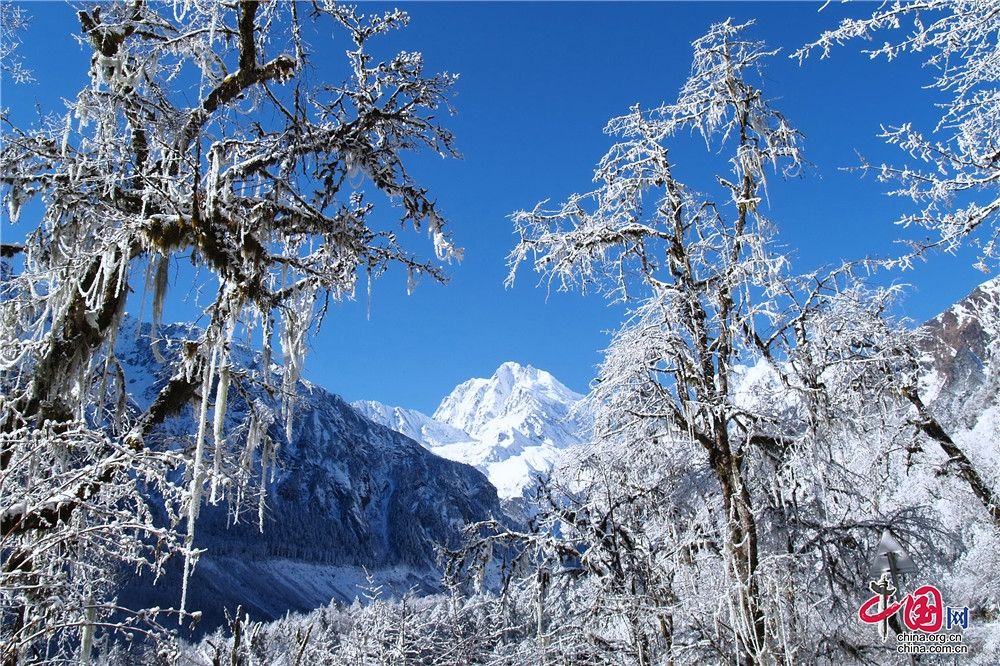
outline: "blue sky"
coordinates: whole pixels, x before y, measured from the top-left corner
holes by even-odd
[[[593,166],[612,143],[601,131],[606,121],[636,103],[651,106],[672,100],[688,73],[691,43],[715,21],[757,19],[753,35],[784,51],[768,66],[766,93],[806,136],[805,151],[812,165],[801,179],[771,181],[769,212],[801,271],[847,258],[893,253],[893,241],[904,233],[891,222],[912,204],[885,196],[886,186],[842,168],[858,164],[858,151],[874,162],[903,160],[877,138],[880,125],[911,121],[928,128],[933,125],[935,97],[925,87],[931,74],[910,56],[891,63],[868,60],[853,44],[836,51],[830,60],[809,59],[802,67],[786,55],[848,13],[870,11],[871,5],[831,5],[821,12],[815,3],[400,3],[412,16],[411,25],[388,40],[387,49],[423,51],[428,70],[460,73],[454,103],[458,113],[444,122],[456,133],[462,161],[417,156],[413,172],[435,194],[466,259],[450,269],[448,286],[425,283],[407,297],[404,275],[391,272],[375,285],[369,319],[364,296],[331,309],[319,334],[313,338],[305,376],[349,399],[369,398],[430,412],[456,384],[472,376],[489,376],[502,361],[515,360],[549,370],[574,390],[585,391],[621,313],[596,295],[546,293],[531,273],[523,271],[513,289],[504,289],[505,257],[515,244],[509,214],[546,198],[557,200],[590,187]],[[84,82],[89,59],[71,37],[77,28],[71,7],[54,3],[28,3],[34,21],[21,52],[38,83],[25,86],[2,85],[0,97],[19,122],[29,122],[36,109],[62,111],[60,97],[71,97]],[[903,312],[918,322],[938,312],[988,277],[972,269],[972,252],[939,257],[910,271],[884,274],[884,280],[913,284]],[[697,179],[722,162],[692,138],[672,150],[680,174]],[[345,41],[341,34],[314,37],[314,78],[340,69]],[[409,233],[409,247],[431,254],[429,238]],[[185,303],[177,298],[167,312],[183,318]],[[392,210],[383,212],[388,225],[398,217]]]

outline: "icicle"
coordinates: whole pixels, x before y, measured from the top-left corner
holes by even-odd
[[[77,284],[77,289],[86,304],[88,312],[94,313],[103,306],[102,297],[110,281],[110,277],[116,265],[113,248],[109,247],[104,250],[103,256],[101,258],[100,269],[95,280],[91,283],[90,287],[86,292],[82,288],[82,283]]]
[[[158,262],[154,282],[152,309],[151,338],[151,347],[153,355],[157,362],[161,364],[167,362],[159,350],[159,328],[162,317],[163,305],[168,284],[169,260],[169,255],[161,255]]]
[[[269,439],[270,446],[269,449],[269,482],[272,483],[276,481],[277,460],[277,456],[280,443]]]
[[[213,434],[215,442],[215,449],[213,459],[213,473],[211,482],[210,501],[213,505],[217,504],[219,498],[218,491],[218,483],[221,472],[221,464],[225,447],[224,426],[227,403],[230,374],[229,365],[224,365],[220,370],[216,396],[213,429]]]
[[[210,362],[205,371],[202,386],[198,425],[195,448],[195,457],[193,463],[191,486],[189,492],[189,499],[187,529],[187,534],[185,540],[185,553],[179,623],[182,623],[186,607],[188,581],[191,573],[194,532],[194,528],[199,512],[202,486],[204,473],[202,468],[204,453],[204,446],[207,417],[208,401],[216,369],[217,349],[213,349]]]
[[[76,116],[79,120],[78,127],[78,132],[82,134],[84,129],[88,126],[90,120],[87,106],[78,104],[75,108]]]
[[[285,429],[286,441],[291,442],[293,430],[294,418],[294,410],[295,402],[294,397],[289,397],[286,410]]]
[[[272,349],[272,334],[273,322],[270,312],[262,314],[262,337],[263,361],[262,365],[263,371],[263,380],[266,385],[271,373]]]
[[[104,369],[101,378],[99,389],[96,413],[96,418],[101,419],[107,395],[108,379],[112,363],[116,362],[115,347],[121,323],[122,318],[124,314],[125,299],[119,299],[118,307],[114,315],[107,341],[107,349],[105,358]]]
[[[117,378],[118,394],[118,398],[115,409],[114,424],[116,428],[121,429],[126,414],[128,390],[127,392],[127,385],[123,370],[120,363],[115,364]]]
[[[174,18],[178,23],[183,22],[189,9],[189,1],[185,0],[183,3],[177,2],[173,3],[173,10]]]
[[[11,184],[8,196],[8,211],[11,224],[18,221],[23,203],[21,191],[15,184]]]
[[[238,471],[241,481],[245,481],[250,478],[255,454],[260,443],[259,422],[257,415],[257,408],[251,404],[249,417],[247,423],[247,433],[244,448],[239,458],[238,465]],[[240,483],[237,488],[237,495],[233,513],[234,522],[238,522],[242,508],[244,497],[243,490],[246,483]]]
[[[68,151],[69,142],[72,128],[72,113],[67,113],[65,122],[65,126],[62,139],[60,151],[62,157],[65,157]]]
[[[138,311],[136,318],[136,335],[137,339],[141,335],[142,327],[142,321],[147,295],[153,290],[153,267],[154,263],[151,258],[146,265],[144,277],[144,286],[140,300]]]
[[[234,317],[229,320],[225,337],[219,348],[219,355],[220,375],[217,389],[213,422],[213,436],[215,443],[213,462],[213,474],[211,486],[210,502],[214,505],[220,500],[218,493],[218,486],[221,473],[221,465],[225,450],[225,438],[224,433],[230,375],[229,355],[235,330],[236,321]]]
[[[407,266],[407,294],[408,296],[412,295],[416,287],[415,269],[411,266]]]
[[[429,230],[434,246],[435,254],[440,261],[450,262],[453,259],[461,263],[464,254],[463,250],[454,246],[452,242],[448,239],[443,230],[443,221],[432,211],[430,215],[429,223]]]
[[[116,295],[120,294],[126,288],[126,284],[130,263],[127,258],[129,253],[128,249],[121,244],[119,244],[119,252],[121,259],[117,262],[118,266],[118,272],[115,290]]]
[[[261,483],[260,492],[258,500],[258,527],[260,532],[263,533],[266,492],[268,481],[268,464],[273,444],[268,437],[264,442],[264,447],[261,457]]]
[[[357,177],[359,173],[359,169],[357,165],[357,162],[352,152],[346,151],[344,156],[344,160],[346,167],[348,177],[353,184],[357,181]]]
[[[214,144],[209,151],[209,167],[206,179],[206,206],[209,211],[214,210],[219,182],[219,175],[222,161],[221,148],[218,144]]]
[[[290,308],[282,320],[281,341],[284,364],[282,386],[286,439],[291,444],[296,389],[301,373],[305,352],[305,341],[311,316],[315,291],[303,288],[298,290],[290,299]]]
[[[217,24],[218,11],[212,11],[211,15],[209,31],[209,44],[214,43],[215,36]]]

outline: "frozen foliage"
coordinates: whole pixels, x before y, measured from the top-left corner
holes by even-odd
[[[719,592],[733,600],[726,618],[738,650],[754,661],[769,661],[771,649],[761,595],[758,522],[744,458],[751,456],[755,438],[765,438],[765,446],[783,447],[769,415],[747,414],[731,403],[732,366],[748,353],[772,352],[755,329],[769,317],[776,319],[781,311],[777,299],[789,290],[782,278],[786,259],[768,249],[769,226],[758,212],[769,166],[791,173],[800,166],[799,135],[747,77],[753,77],[769,52],[741,35],[743,26],[717,24],[696,43],[693,70],[676,103],[649,112],[635,106],[629,114],[609,121],[606,132],[618,140],[595,169],[596,191],[572,197],[559,208],[537,208],[514,215],[521,241],[511,256],[512,271],[528,260],[560,288],[594,286],[621,300],[638,300],[629,323],[615,336],[601,370],[595,398],[602,407],[594,437],[600,443],[624,435],[626,444],[652,441],[655,448],[675,449],[688,440],[705,451],[710,475],[721,487],[722,537],[719,550],[724,553]],[[696,132],[713,150],[731,150],[731,172],[717,176],[731,210],[704,199],[676,180],[665,143],[675,135]],[[618,619],[630,631],[640,663],[650,660],[642,619],[625,605]],[[629,508],[648,492],[649,481],[635,483],[618,476],[603,479],[603,485],[622,493]],[[639,572],[621,571],[616,584],[650,593],[651,574],[644,567]],[[671,618],[662,618],[660,633],[669,650],[675,634]],[[659,583],[654,605],[661,605],[673,592],[667,582]],[[763,332],[764,340],[781,341],[781,327]],[[620,501],[610,499],[599,511],[614,513]],[[631,549],[648,550],[630,537]],[[592,546],[585,557],[600,557]],[[587,475],[603,473],[604,464]],[[638,573],[642,582],[628,580]]]
[[[745,28],[726,21],[695,42],[692,73],[675,103],[649,111],[638,108],[609,122],[606,131],[617,141],[595,170],[596,189],[552,208],[547,202],[513,217],[521,240],[511,255],[512,273],[525,261],[558,289],[597,289],[629,306],[630,316],[611,342],[591,398],[597,413],[594,441],[551,487],[549,504],[528,532],[516,533],[491,523],[470,529],[469,546],[455,557],[456,574],[483,572],[500,545],[516,553],[503,568],[504,579],[534,586],[538,654],[545,659],[574,661],[584,651],[593,663],[802,663],[878,659],[878,647],[864,640],[856,619],[857,584],[865,580],[870,543],[888,526],[933,563],[953,562],[959,552],[945,516],[918,502],[905,478],[912,467],[925,473],[942,452],[952,464],[951,489],[974,493],[979,519],[996,514],[998,506],[989,482],[928,411],[918,392],[918,336],[885,316],[899,290],[864,288],[849,265],[821,275],[793,276],[762,210],[770,174],[795,174],[801,163],[798,134],[759,90],[760,66],[772,53],[744,36]],[[698,193],[677,179],[667,145],[692,134],[700,136],[712,152],[729,156],[728,169],[715,175],[720,201]]]
[[[36,128],[7,128],[0,154],[0,182],[11,222],[16,222],[29,199],[39,201],[40,217],[22,245],[2,246],[8,273],[0,306],[0,467],[3,660],[77,658],[79,637],[89,647],[95,626],[114,631],[110,590],[118,567],[159,566],[169,553],[181,551],[188,574],[196,564],[195,527],[202,502],[240,499],[255,466],[265,487],[276,456],[266,424],[279,420],[291,434],[307,332],[329,300],[353,297],[359,274],[375,278],[395,263],[411,273],[443,278],[439,262],[458,257],[436,205],[408,173],[402,155],[418,148],[453,155],[451,134],[434,120],[446,107],[452,75],[425,75],[420,54],[405,51],[383,61],[370,54],[370,42],[406,24],[408,16],[398,11],[367,16],[327,1],[312,4],[187,0],[170,3],[116,2],[78,11],[90,83],[68,103],[65,114],[45,117]],[[130,291],[149,292],[155,326],[162,313],[171,270],[184,257],[199,270],[191,282],[201,330],[161,353],[171,376],[151,401],[138,409],[113,351]],[[430,232],[435,260],[417,260],[399,244],[396,232],[373,228],[365,185],[396,203],[404,225]],[[346,59],[342,81],[316,82],[305,76],[309,55],[303,33],[316,27],[345,41]],[[246,411],[245,436],[229,436],[226,425],[227,404],[254,385],[279,397],[279,407]],[[260,366],[234,371],[233,338],[260,340],[266,352]],[[194,402],[195,435],[174,438],[160,428],[166,418]],[[146,504],[154,496],[166,506],[164,521],[152,521]],[[273,376],[270,361],[275,340],[283,363]],[[226,458],[238,454],[245,468],[234,473]],[[13,15],[4,3],[5,26]]]
[[[922,227],[938,238],[927,241],[909,241],[914,253],[899,260],[904,266],[932,247],[954,252],[964,241],[971,240],[980,251],[979,267],[988,273],[1000,256],[1000,128],[996,120],[1000,113],[1000,95],[997,85],[1000,80],[1000,16],[993,2],[981,0],[920,0],[913,2],[894,0],[880,4],[867,19],[843,19],[840,25],[793,54],[801,60],[816,51],[827,58],[835,46],[857,39],[872,41],[885,35],[885,41],[864,51],[873,58],[884,57],[890,60],[906,52],[919,54],[933,74],[930,87],[940,92],[945,101],[940,105],[941,115],[935,127],[919,128],[910,123],[884,127],[882,136],[888,144],[897,146],[923,166],[863,165],[877,173],[880,180],[899,184],[892,194],[910,198],[921,208],[899,220],[900,225]]]
[[[401,599],[390,599],[375,581],[370,579],[365,595],[352,605],[335,604],[303,616],[291,616],[269,624],[256,623],[244,616],[232,617],[225,630],[207,637],[197,645],[183,647],[181,653],[184,663],[207,666],[220,663],[235,663],[253,666],[324,664],[342,664],[346,666],[394,666],[402,664],[452,665],[457,664],[524,664],[531,654],[516,643],[525,637],[523,607],[519,612],[500,599],[488,596],[468,597],[456,593],[423,597],[405,596]]]
[[[20,45],[20,33],[27,28],[29,21],[28,15],[24,8],[10,3],[4,3],[0,8],[0,84],[5,76],[17,83],[27,83],[33,81],[32,74],[17,53],[17,49]]]

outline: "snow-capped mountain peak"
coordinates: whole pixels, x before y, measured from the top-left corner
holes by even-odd
[[[371,401],[355,402],[354,407],[370,418],[414,439],[442,457],[476,466],[487,475],[502,498],[520,497],[529,489],[538,475],[546,473],[556,464],[563,450],[587,440],[592,426],[591,419],[576,409],[583,396],[572,391],[546,371],[513,362],[505,362],[488,379],[474,378],[461,383],[443,400],[432,418],[414,410],[387,406]]]
[[[478,436],[498,419],[522,412],[540,410],[560,419],[565,417],[573,406],[584,397],[567,388],[548,372],[514,362],[504,362],[489,379],[471,379],[459,385],[442,402],[433,415],[434,419],[464,430],[474,436]]]

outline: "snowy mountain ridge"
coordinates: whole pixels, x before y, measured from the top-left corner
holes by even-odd
[[[375,401],[357,401],[352,405],[368,418],[414,439],[439,456],[476,467],[488,477],[502,499],[515,499],[529,492],[538,476],[546,474],[561,460],[564,450],[586,442],[592,429],[592,419],[580,408],[583,396],[569,389],[548,372],[514,362],[504,362],[490,378],[473,378],[462,383],[444,398],[432,417],[415,410],[387,406]]]
[[[464,430],[436,420],[419,411],[400,407],[392,407],[373,400],[353,401],[352,406],[366,417],[431,448],[438,446],[457,443],[471,443],[475,439]]]

